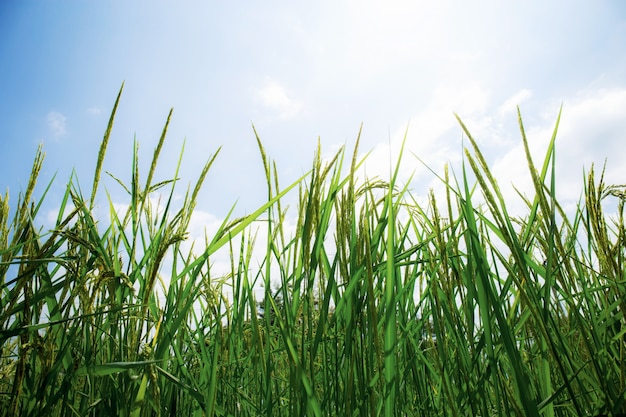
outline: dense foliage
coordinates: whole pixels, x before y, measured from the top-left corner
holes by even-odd
[[[268,185],[268,202],[247,217],[227,220],[199,248],[185,252],[183,242],[204,180],[217,154],[211,157],[179,208],[173,201],[177,180],[154,183],[154,176],[167,129],[166,123],[144,183],[140,181],[136,147],[129,186],[119,179],[116,184],[128,192],[129,204],[122,211],[110,201],[109,219],[93,218],[102,169],[119,95],[99,152],[91,193],[84,196],[72,176],[52,230],[39,230],[34,222],[45,196],[34,198],[35,185],[44,157],[38,152],[28,187],[12,211],[7,193],[0,200],[0,414],[28,416],[130,416],[175,415],[241,416],[404,415],[439,416],[556,416],[617,415],[626,411],[625,272],[624,186],[608,186],[590,169],[582,198],[573,214],[566,214],[555,197],[554,152],[556,129],[540,167],[532,161],[520,117],[520,126],[535,190],[531,197],[522,197],[527,209],[525,216],[511,216],[500,190],[472,136],[459,120],[469,142],[460,179],[450,178],[447,169],[441,180],[446,189],[439,198],[431,191],[428,203],[419,205],[408,186],[398,183],[399,160],[388,180],[360,180],[357,153],[344,165],[344,150],[325,163],[317,152],[310,173],[284,189],[280,189],[276,169],[257,138]],[[212,273],[211,260],[218,250],[231,253],[231,271],[222,277]],[[295,215],[284,207],[284,195],[299,191]],[[618,208],[613,218],[602,212],[604,199],[615,199]],[[255,240],[257,225],[262,224],[267,239]],[[289,216],[296,217],[296,229],[288,224]]]

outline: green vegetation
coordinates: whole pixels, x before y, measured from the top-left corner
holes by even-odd
[[[110,219],[94,219],[94,208],[119,94],[98,156],[91,194],[84,196],[75,177],[70,178],[53,230],[39,230],[34,221],[45,199],[32,197],[43,159],[41,149],[37,154],[28,186],[11,213],[8,194],[0,197],[0,414],[27,416],[150,416],[154,415],[251,416],[572,416],[617,415],[626,411],[625,270],[624,186],[607,186],[592,168],[586,176],[583,197],[573,215],[566,214],[555,197],[555,132],[540,167],[528,155],[528,165],[535,187],[533,197],[522,197],[528,209],[523,217],[511,217],[498,186],[472,136],[459,120],[469,142],[460,179],[445,172],[441,179],[446,189],[439,202],[431,191],[429,203],[421,206],[406,185],[398,183],[398,160],[389,180],[359,181],[358,140],[351,160],[342,149],[330,162],[321,160],[319,148],[309,173],[285,189],[280,188],[276,168],[257,139],[267,180],[268,202],[244,219],[226,219],[215,235],[208,236],[202,250],[184,251],[182,245],[203,182],[218,152],[212,156],[178,208],[173,197],[178,181],[153,182],[167,128],[166,123],[144,183],[140,179],[136,146],[129,185],[119,179],[115,184],[128,192],[130,204],[117,212],[109,196]],[[211,259],[219,249],[231,251],[231,271],[223,277],[211,273]],[[605,215],[601,205],[606,198],[618,199],[615,219]],[[293,215],[284,206],[284,195],[298,191],[299,202]],[[267,240],[258,241],[254,232],[259,224],[267,228]],[[260,270],[251,250],[264,253]],[[287,215],[298,217],[294,234]],[[520,117],[522,141],[529,152]],[[265,296],[254,299],[262,284]]]

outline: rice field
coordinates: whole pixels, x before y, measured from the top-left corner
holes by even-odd
[[[35,221],[50,185],[38,196],[33,192],[44,160],[42,148],[36,155],[27,189],[11,207],[8,192],[0,197],[0,415],[7,416],[511,416],[616,416],[626,414],[626,290],[624,205],[625,185],[606,184],[596,167],[586,172],[582,196],[573,214],[566,213],[555,197],[555,144],[559,119],[543,160],[533,161],[520,115],[519,124],[535,193],[523,197],[525,215],[510,215],[502,193],[471,133],[458,119],[468,144],[459,176],[444,171],[440,180],[446,191],[419,205],[413,191],[398,181],[400,159],[387,179],[359,180],[358,137],[352,153],[342,149],[330,160],[322,160],[319,148],[308,173],[285,188],[279,182],[277,164],[268,157],[257,134],[259,153],[267,179],[267,202],[242,218],[226,218],[220,228],[190,249],[184,243],[202,185],[220,151],[210,157],[195,183],[185,190],[175,171],[168,181],[154,182],[161,150],[167,135],[168,118],[148,171],[140,173],[136,146],[130,178],[112,181],[128,193],[129,205],[119,211],[100,182],[121,91],[103,138],[91,187],[81,189],[75,176],[70,178],[53,228],[44,231]],[[218,251],[230,252],[230,272],[216,275],[211,261]],[[110,205],[108,219],[94,218],[95,201]],[[286,208],[286,195],[297,196],[297,207]],[[605,202],[618,206],[614,214],[604,214]],[[181,204],[173,198],[182,186],[185,197]],[[159,194],[162,204],[156,208],[152,196]],[[267,233],[254,233],[261,223]],[[287,222],[296,217],[295,231]]]

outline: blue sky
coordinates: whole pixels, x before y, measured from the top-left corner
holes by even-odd
[[[309,169],[319,136],[324,151],[329,154],[345,144],[351,150],[360,126],[363,122],[362,151],[373,150],[366,169],[369,175],[387,175],[387,163],[408,127],[404,178],[415,172],[414,193],[424,196],[435,181],[411,155],[412,151],[438,172],[446,162],[459,169],[461,154],[461,131],[452,114],[457,112],[478,139],[501,183],[529,186],[514,107],[520,105],[533,149],[541,156],[562,103],[562,123],[557,142],[559,192],[567,199],[578,200],[584,168],[607,161],[607,181],[626,184],[626,8],[621,1],[529,1],[525,2],[397,1],[242,2],[210,1],[39,1],[3,1],[0,7],[0,149],[0,192],[9,189],[12,204],[25,187],[36,148],[43,142],[46,158],[39,188],[58,172],[48,204],[53,212],[72,168],[85,188],[90,186],[98,150],[119,86],[126,82],[104,169],[128,181],[133,138],[139,142],[141,160],[147,165],[170,108],[174,110],[159,179],[171,176],[184,140],[183,185],[193,180],[211,154],[221,145],[222,151],[208,179],[198,209],[199,219],[220,219],[236,200],[239,214],[252,212],[265,198],[263,171],[252,128],[254,124],[285,186]],[[106,182],[107,189],[122,203],[125,198],[115,183]]]

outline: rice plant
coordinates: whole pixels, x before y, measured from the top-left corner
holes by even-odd
[[[514,216],[470,131],[458,120],[469,143],[459,177],[446,168],[440,179],[446,190],[441,198],[430,192],[427,204],[419,204],[416,192],[398,179],[403,150],[388,179],[358,178],[367,157],[359,159],[358,136],[351,154],[343,149],[326,161],[319,146],[308,174],[281,189],[277,164],[266,153],[259,135],[254,131],[267,184],[267,202],[242,219],[226,218],[216,232],[189,249],[184,245],[193,211],[219,149],[209,158],[180,204],[173,194],[181,187],[177,169],[169,180],[156,181],[160,152],[167,135],[170,112],[144,181],[135,144],[128,182],[106,172],[108,182],[101,181],[120,94],[120,89],[102,142],[89,195],[84,195],[76,175],[70,176],[54,227],[44,231],[35,221],[52,181],[39,197],[33,192],[44,160],[43,149],[37,152],[28,186],[12,209],[7,192],[0,200],[0,415],[152,416],[157,415],[240,416],[407,416],[617,416],[626,413],[625,272],[624,185],[608,185],[593,166],[586,175],[577,209],[569,215],[556,200],[555,159],[558,118],[551,141],[540,164],[532,159],[521,116],[518,123],[535,192],[520,196],[527,209],[523,216]],[[217,273],[211,263],[218,250],[230,253],[230,271]],[[120,210],[101,183],[126,191],[129,204]],[[109,218],[95,218],[95,202],[104,200],[110,205]],[[617,214],[608,217],[602,209],[605,199],[617,199]],[[286,193],[297,193],[297,207],[285,206]]]

